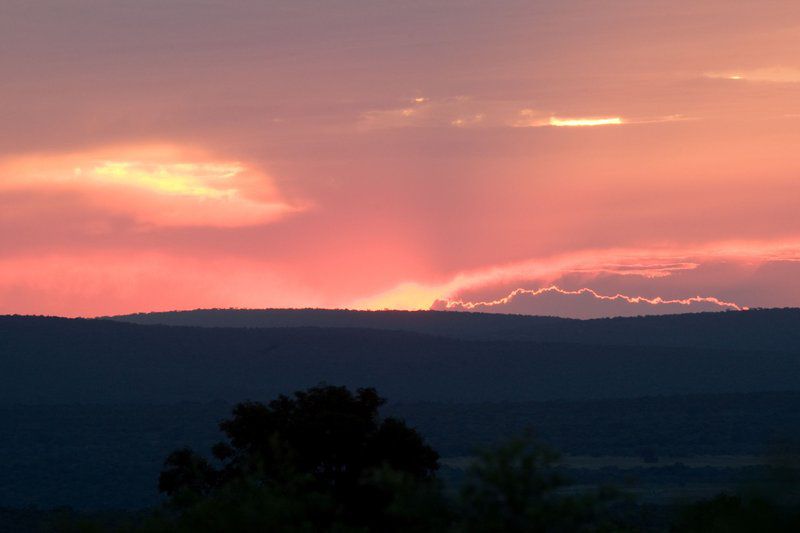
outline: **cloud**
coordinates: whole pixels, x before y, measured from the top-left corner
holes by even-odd
[[[483,127],[487,128],[596,125],[602,123],[621,123],[621,119],[558,119],[552,113],[525,107],[525,103],[514,101],[487,101],[464,96],[435,100],[419,97],[406,102],[401,107],[379,110],[372,110],[362,114],[358,125],[363,129],[388,129],[410,127]]]
[[[619,117],[601,118],[565,118],[551,117],[548,122],[548,125],[558,127],[588,127],[610,125],[618,125],[623,124],[623,120]]]
[[[527,102],[517,101],[499,101],[485,100],[464,96],[435,100],[419,97],[404,102],[402,106],[386,109],[370,110],[360,116],[358,124],[362,130],[389,129],[416,127],[466,127],[497,128],[590,127],[617,125],[670,122],[689,119],[681,114],[661,116],[628,117],[614,116],[564,116],[555,112],[527,107]]]
[[[541,127],[550,125],[551,118],[546,113],[533,109],[525,108],[518,111],[516,118],[508,122],[508,125],[512,127]]]
[[[359,119],[359,127],[366,130],[381,129],[389,129],[409,127],[450,127],[483,126],[500,125],[497,119],[500,114],[500,108],[509,107],[508,103],[497,102],[491,103],[481,102],[467,96],[454,97],[435,100],[424,97],[416,97],[402,103],[404,105],[387,109],[370,110],[362,114]]]
[[[676,114],[663,116],[623,118],[618,116],[614,117],[561,117],[553,115],[547,115],[533,109],[524,109],[519,112],[517,120],[511,121],[508,125],[514,127],[531,127],[535,128],[544,127],[591,127],[617,125],[644,124],[692,120],[680,114]]]
[[[640,286],[644,291],[663,290],[670,292],[670,296],[628,296],[611,297],[617,304],[598,308],[612,309],[618,307],[629,309],[628,304],[659,306],[657,312],[675,309],[718,307],[728,308],[755,306],[749,301],[729,301],[718,295],[701,297],[685,293],[708,293],[715,280],[714,276],[709,277],[702,267],[709,264],[741,266],[738,272],[727,272],[725,277],[730,284],[738,284],[756,268],[762,265],[781,262],[800,263],[800,241],[772,242],[752,242],[730,241],[683,248],[625,248],[601,250],[588,250],[559,256],[494,266],[460,273],[439,284],[403,283],[385,292],[353,302],[352,307],[364,309],[396,308],[401,309],[425,309],[448,302],[459,302],[464,307],[482,306],[487,308],[506,303],[509,296],[526,295],[527,288],[517,293],[516,288],[523,284],[542,287],[558,286],[560,290],[580,292],[560,296],[581,296],[566,301],[587,300],[587,295],[606,301],[599,293],[587,293],[586,285],[594,281],[610,287],[615,279],[622,286]],[[556,303],[565,299],[555,297],[537,299],[537,304]],[[553,315],[559,307],[554,307],[552,312],[537,306],[536,312]],[[561,283],[566,281],[585,285],[565,288]],[[663,283],[674,277],[674,286]],[[516,305],[525,300],[513,299]]]
[[[506,296],[495,300],[474,302],[455,300],[441,300],[434,302],[431,309],[442,310],[558,316],[583,319],[616,316],[630,316],[746,309],[734,303],[723,301],[714,297],[697,296],[681,299],[668,299],[660,297],[648,298],[640,296],[628,296],[623,294],[603,295],[589,288],[582,288],[575,290],[566,290],[554,285],[539,289],[516,289]]]
[[[239,162],[216,159],[203,152],[169,145],[138,145],[105,148],[72,153],[26,155],[0,160],[0,195],[13,193],[18,197],[27,193],[30,198],[45,194],[74,193],[93,209],[130,217],[139,223],[160,226],[207,226],[232,227],[268,223],[300,209],[284,200],[269,178]]]
[[[734,81],[738,81],[768,83],[800,83],[800,69],[792,67],[769,67],[746,70],[735,70],[708,72],[704,74],[705,77],[715,79],[724,79]]]

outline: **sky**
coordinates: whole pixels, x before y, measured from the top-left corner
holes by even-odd
[[[403,1],[225,1],[3,0],[0,13],[0,313],[88,316],[195,308],[318,307],[364,309],[446,309],[588,317],[800,305],[800,5],[795,1]]]

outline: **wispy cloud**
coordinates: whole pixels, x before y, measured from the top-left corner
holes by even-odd
[[[370,110],[360,116],[358,124],[360,128],[365,130],[416,127],[500,128],[589,127],[668,122],[688,119],[684,115],[678,114],[650,117],[594,116],[570,116],[551,111],[530,107],[529,103],[518,101],[498,101],[482,100],[465,96],[436,100],[420,97],[407,100],[400,106],[386,109]]]
[[[497,102],[482,102],[467,96],[459,96],[434,100],[424,97],[416,97],[403,102],[400,106],[384,109],[371,110],[362,114],[359,119],[359,126],[363,129],[389,129],[409,127],[450,127],[495,126],[501,125],[499,118],[508,113],[509,103]]]
[[[531,108],[523,108],[517,112],[515,116],[511,120],[507,121],[507,125],[512,127],[527,128],[537,128],[551,125],[550,122],[551,118],[550,114]]]
[[[383,293],[355,301],[352,307],[373,309],[378,308],[427,309],[436,301],[459,301],[462,293],[513,284],[532,283],[548,287],[558,280],[574,274],[581,275],[584,279],[600,276],[631,276],[646,279],[663,279],[677,274],[697,270],[704,262],[743,262],[751,264],[761,264],[778,261],[785,262],[800,262],[800,241],[778,242],[750,242],[730,241],[718,243],[710,243],[703,246],[670,249],[656,248],[590,250],[554,257],[493,266],[460,273],[443,283],[429,285],[411,282],[403,283]]]
[[[769,67],[765,68],[718,71],[708,72],[704,74],[705,77],[715,79],[724,79],[734,81],[772,83],[800,83],[800,68],[790,67]]]

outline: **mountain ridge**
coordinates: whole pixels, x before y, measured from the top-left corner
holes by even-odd
[[[285,327],[298,326],[343,327],[409,331],[471,340],[492,339],[646,346],[652,344],[674,346],[692,346],[779,350],[800,346],[800,307],[733,311],[584,319],[489,313],[442,311],[367,311],[304,309],[300,310],[282,309],[255,310],[217,309],[148,313],[111,317],[107,319],[140,324],[209,327]]]
[[[447,337],[402,330],[309,327],[279,328],[213,328],[133,324],[111,320],[0,316],[0,404],[20,403],[169,402],[221,399],[232,401],[266,398],[325,382],[355,387],[374,386],[394,401],[451,401],[455,402],[516,401],[636,397],[646,395],[800,390],[800,342],[796,341],[794,312],[787,321],[752,321],[751,328],[725,329],[749,340],[732,349],[728,340],[717,346],[676,346],[654,341],[669,339],[674,329],[647,345],[576,342],[581,331],[567,331],[573,343],[548,340]],[[771,334],[781,349],[749,348]]]

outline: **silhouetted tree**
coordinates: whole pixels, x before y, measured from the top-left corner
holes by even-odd
[[[373,388],[360,389],[354,394],[345,387],[319,386],[287,396],[282,395],[268,404],[249,402],[238,404],[233,410],[233,417],[219,424],[227,439],[212,448],[218,467],[188,449],[174,451],[167,459],[159,480],[159,489],[170,496],[175,505],[185,509],[209,498],[216,504],[202,503],[200,507],[221,506],[226,509],[237,502],[260,501],[268,494],[270,498],[291,499],[302,508],[301,515],[316,527],[327,527],[339,523],[390,531],[398,521],[387,521],[392,507],[398,505],[397,497],[411,485],[431,482],[438,467],[438,454],[426,444],[418,433],[397,419],[379,417],[379,409],[385,402]]]
[[[606,505],[617,498],[616,491],[603,490],[572,496],[559,491],[567,486],[566,480],[554,469],[559,455],[549,448],[526,436],[481,454],[471,468],[462,491],[460,531],[475,533],[505,532],[510,533],[558,532],[569,533],[585,531],[623,531],[622,525],[612,520]]]
[[[165,462],[165,468],[159,476],[159,490],[171,495],[175,495],[182,491],[201,496],[207,495],[218,482],[219,474],[206,459],[196,454],[190,448],[183,448],[170,453]]]
[[[585,492],[572,496],[562,492],[566,482],[556,473],[557,454],[528,437],[482,454],[470,470],[460,498],[449,498],[433,477],[438,467],[438,454],[425,444],[419,434],[399,420],[379,417],[379,408],[385,401],[372,389],[359,389],[355,394],[343,387],[320,386],[288,396],[281,396],[268,404],[249,402],[236,405],[231,418],[219,424],[227,439],[213,447],[214,464],[184,448],[170,455],[160,478],[160,489],[171,497],[172,508],[152,518],[141,531],[160,532],[293,531],[460,533],[621,531],[608,517],[608,492]]]

